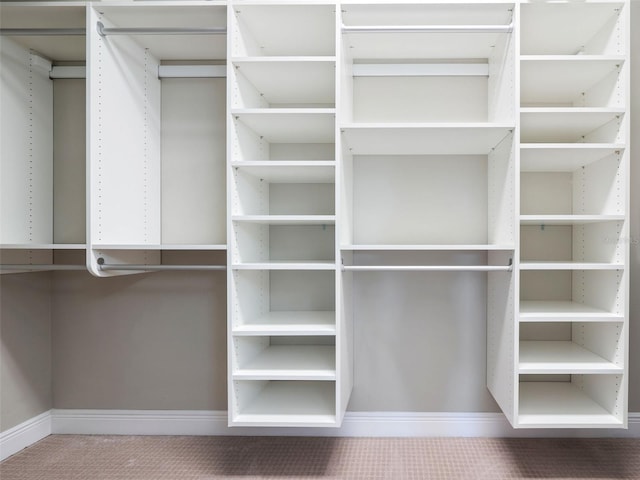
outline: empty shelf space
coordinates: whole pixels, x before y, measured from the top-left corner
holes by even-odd
[[[624,114],[624,110],[617,108],[522,108],[521,113],[521,139],[523,143],[535,143],[539,142],[550,143],[556,142],[563,143],[589,142],[591,134],[612,122],[620,123],[620,119]],[[615,128],[616,133],[619,128]]]
[[[625,59],[623,56],[591,56],[587,55],[573,56],[558,56],[533,55],[529,56],[521,56],[521,105],[562,105],[573,104],[581,99],[583,94],[610,76],[616,77]]]
[[[231,166],[238,171],[247,173],[270,183],[335,183],[335,161],[237,161],[231,162]]]
[[[306,108],[279,108],[277,109],[243,109],[233,110],[232,114],[237,122],[241,122],[266,141],[270,143],[332,143],[334,140],[335,108],[316,108],[312,109]]]
[[[254,426],[316,426],[321,425],[330,426],[336,423],[335,400],[335,386],[334,382],[286,381],[270,381],[251,399],[247,401],[245,406],[240,406],[232,419],[232,423],[237,425]],[[239,383],[247,384],[252,382],[234,382],[237,389]],[[236,396],[241,396],[243,392],[237,392]]]
[[[241,216],[237,215],[232,217],[232,221],[237,222],[242,222],[258,224],[275,225],[331,225],[335,224],[335,215],[243,215]]]
[[[520,215],[520,225],[580,225],[584,224],[608,222],[620,221],[624,221],[625,217],[624,215]]]
[[[276,260],[278,261],[262,262],[254,262],[236,263],[231,266],[235,270],[335,270],[336,266],[335,262],[331,261],[288,261]]]
[[[586,262],[558,261],[531,261],[529,260],[520,262],[520,270],[619,270],[624,269],[624,263],[619,263]]]
[[[520,341],[519,374],[586,374],[609,373],[623,373],[623,368],[611,362],[575,343],[570,341]]]
[[[584,392],[571,383],[565,382],[522,382],[520,385],[518,425],[522,427],[550,427],[623,427],[621,420],[597,403]]]
[[[487,154],[512,132],[514,126],[509,124],[477,123],[473,124],[463,123],[434,124],[404,123],[402,124],[346,124],[341,127],[346,144],[354,155],[388,155],[399,154],[415,155],[426,154],[457,154],[461,155],[474,154]]]
[[[233,374],[234,379],[241,380],[335,380],[336,376],[335,363],[335,347],[326,345],[271,345],[263,350],[252,359],[239,365]]]
[[[336,320],[334,311],[273,311],[240,325],[233,327],[233,334],[236,336],[268,335],[313,336],[328,336],[336,334]]]
[[[620,322],[624,320],[623,315],[580,303],[571,301],[520,301],[520,322],[546,322],[559,321],[564,322],[574,320],[578,320],[582,322],[591,321],[598,322],[609,321]]]
[[[572,172],[589,165],[608,156],[624,151],[625,146],[621,144],[605,144],[569,143],[565,144],[549,143],[522,143],[520,147],[521,157],[521,172]]]

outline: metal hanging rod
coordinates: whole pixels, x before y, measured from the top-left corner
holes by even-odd
[[[140,265],[128,264],[107,264],[99,262],[99,269],[105,271],[111,271],[115,270],[126,271],[222,271],[226,270],[226,265],[146,265],[138,264]]]
[[[386,26],[342,26],[342,33],[438,33],[511,33],[513,30],[513,23],[506,25],[408,25]]]
[[[0,28],[0,36],[84,36],[86,33],[86,28]]]
[[[12,271],[39,270],[56,270],[79,271],[85,271],[87,270],[85,265],[76,265],[54,264],[0,264],[0,270]]]
[[[173,28],[169,27],[105,27],[102,22],[97,22],[97,28],[99,35],[103,36],[116,35],[223,35],[227,33],[226,28],[207,28],[185,27],[177,27]]]
[[[435,265],[413,266],[383,265],[368,265],[366,266],[343,266],[344,271],[366,272],[381,271],[417,272],[426,271],[438,271],[467,272],[482,272],[505,271],[512,271],[512,265],[506,265],[502,266],[498,265]]]

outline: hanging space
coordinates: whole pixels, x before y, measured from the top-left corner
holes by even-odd
[[[87,264],[93,275],[104,276],[159,270],[203,270],[224,269],[226,241],[226,7],[222,2],[129,2],[114,4],[93,4],[89,10],[88,20],[89,178],[90,200],[88,216],[90,245],[87,254]]]
[[[10,273],[41,270],[85,270],[85,84],[84,76],[85,54],[85,7],[81,4],[66,3],[53,6],[42,3],[4,2],[0,6],[0,102],[3,108],[0,123],[0,254],[0,273]]]

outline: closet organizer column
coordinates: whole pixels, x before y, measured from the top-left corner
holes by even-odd
[[[228,339],[229,393],[229,426],[340,426],[351,388],[345,362],[341,331],[342,319],[336,309],[340,303],[336,249],[336,4],[328,2],[269,2],[237,1],[230,4],[228,15],[229,34],[228,65],[228,233],[229,335]]]

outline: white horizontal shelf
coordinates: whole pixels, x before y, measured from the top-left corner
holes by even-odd
[[[227,248],[226,244],[92,244],[91,247],[95,250],[173,250],[196,251],[211,251],[226,250]]]
[[[335,224],[335,215],[241,215],[243,216],[237,215],[231,217],[233,222],[241,222],[272,225],[330,225]]]
[[[335,108],[272,108],[268,109],[233,109],[232,114],[237,121],[241,122],[256,133],[270,143],[333,143],[335,136]]]
[[[248,362],[240,365],[233,373],[233,378],[237,380],[319,380],[330,381],[336,379],[335,355],[335,347],[327,345],[271,345],[263,350]]]
[[[555,142],[562,143],[584,142],[583,137],[624,115],[624,109],[616,108],[522,108],[521,113],[521,139],[523,143],[534,143],[538,142],[551,143]]]
[[[80,244],[66,244],[62,243],[52,244],[27,244],[21,243],[19,244],[0,244],[0,249],[30,250],[84,250],[88,247],[85,243]]]
[[[514,250],[514,245],[508,245],[474,244],[387,244],[352,244],[340,246],[340,249],[344,251],[510,251]]]
[[[594,223],[599,223],[617,221],[625,221],[625,215],[520,215],[520,225],[576,225]]]
[[[532,261],[528,260],[520,262],[520,270],[620,270],[624,269],[624,263],[586,262],[560,261]]]
[[[244,172],[264,180],[270,183],[335,183],[335,161],[237,161],[231,163],[231,167],[240,172]]]
[[[273,311],[250,321],[244,324],[238,325],[233,327],[233,335],[238,336],[272,335],[295,336],[303,335],[306,336],[331,336],[336,334],[336,319],[335,312],[331,311]]]
[[[623,315],[611,312],[598,308],[572,301],[520,301],[520,322],[553,322],[557,321],[562,322],[572,321],[589,322],[621,322],[625,319]]]
[[[572,172],[625,149],[625,144],[606,144],[568,143],[564,144],[552,143],[521,143],[520,147],[521,157],[521,171],[526,172]]]
[[[235,425],[254,426],[330,426],[336,424],[336,410],[335,383],[318,381],[314,382],[306,381],[272,381],[267,383],[262,390],[233,416],[231,423]]]
[[[623,373],[623,368],[607,360],[579,345],[570,341],[520,341],[519,362],[519,374],[526,374],[610,374]]]
[[[475,154],[487,154],[514,130],[514,126],[510,124],[481,123],[353,123],[342,125],[341,129],[344,135],[346,143],[354,155],[433,154],[450,154],[454,155]]]
[[[529,55],[521,57],[521,105],[540,104],[554,104],[558,105],[571,103],[579,99],[581,95],[609,75],[615,73],[625,60],[624,56],[558,55]]]
[[[568,382],[520,382],[518,425],[522,427],[554,428],[561,427],[622,427],[622,421],[586,395],[583,391]]]
[[[232,59],[236,72],[244,76],[258,91],[269,104],[290,104],[294,103],[319,104],[335,104],[335,57],[246,57]]]
[[[336,270],[336,265],[334,261],[293,261],[273,260],[275,261],[261,262],[251,262],[237,263],[232,265],[232,269],[237,270]]]

